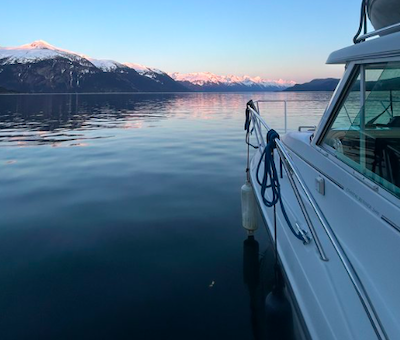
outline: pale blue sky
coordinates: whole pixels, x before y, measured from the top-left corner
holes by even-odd
[[[159,68],[168,72],[199,72],[208,71],[213,73],[258,76],[273,79],[291,79],[300,82],[319,77],[340,77],[344,67],[324,65],[330,51],[349,45],[358,26],[360,0],[250,0],[244,1],[230,0],[185,0],[153,0],[141,1],[129,0],[99,1],[83,0],[55,1],[1,0],[0,46],[15,46],[42,39],[56,46],[98,58],[111,59],[123,62],[133,62]]]

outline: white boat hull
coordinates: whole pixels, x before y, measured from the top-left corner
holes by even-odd
[[[387,203],[380,204],[378,198],[373,204],[373,209],[361,201],[363,197],[372,197],[367,188],[338,167],[334,166],[325,156],[310,145],[310,133],[293,133],[281,139],[288,144],[291,156],[309,188],[315,188],[315,180],[319,175],[325,178],[325,196],[313,190],[314,197],[338,238],[342,246],[355,268],[380,319],[389,335],[400,334],[399,315],[400,296],[397,285],[388,286],[388,277],[400,277],[400,267],[390,268],[384,266],[389,255],[391,259],[400,257],[400,250],[398,246],[400,239],[400,234],[381,219],[374,210],[384,211]],[[278,234],[277,239],[279,255],[297,301],[313,339],[377,339],[376,332],[344,265],[334,248],[329,238],[311,212],[310,206],[307,207],[329,261],[322,261],[313,242],[305,245],[294,236],[288,227],[278,204],[277,206],[277,224]],[[307,226],[285,172],[280,179],[282,199],[292,224],[298,223],[302,229],[307,230]],[[270,234],[274,236],[274,218],[273,209],[265,206],[262,201],[259,184],[256,179],[256,170],[261,152],[257,152],[252,161],[251,168],[251,181]],[[400,210],[385,211],[385,215],[391,213],[393,218],[400,217]],[[275,162],[279,165],[279,158],[275,151]],[[294,150],[301,151],[302,159]],[[329,180],[337,177],[340,182]],[[309,164],[318,164],[318,169]],[[347,183],[343,187],[340,183]]]

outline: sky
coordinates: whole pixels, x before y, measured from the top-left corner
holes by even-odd
[[[333,51],[352,44],[352,39],[358,27],[361,0],[241,0],[150,0],[142,1],[130,0],[98,1],[86,0],[51,1],[39,0],[1,0],[0,46],[17,46],[37,40],[44,40],[55,46],[84,54],[95,58],[137,63],[158,68],[166,72],[210,72],[221,75],[239,75],[260,76],[267,79],[282,79],[303,82],[316,78],[341,77],[344,70],[343,66],[324,65],[328,55]]]

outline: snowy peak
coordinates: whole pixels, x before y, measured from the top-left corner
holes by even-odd
[[[93,65],[102,70],[105,72],[110,72],[116,70],[117,68],[121,68],[125,67],[124,65],[118,62],[111,60],[104,60],[91,58],[87,58]]]
[[[194,85],[199,86],[213,86],[217,85],[230,86],[262,87],[268,88],[273,87],[284,89],[293,86],[296,82],[289,80],[289,81],[280,79],[276,80],[264,79],[258,76],[257,77],[243,76],[238,76],[230,75],[226,76],[222,75],[218,75],[208,72],[189,73],[185,74],[176,72],[169,74],[174,80],[182,82],[188,82]]]
[[[88,63],[84,56],[73,52],[56,47],[42,40],[38,40],[31,43],[27,44],[17,47],[4,47],[0,48],[0,65],[11,64],[17,64],[34,63],[49,59],[60,58],[60,57],[68,59],[72,61],[77,61],[84,64]]]
[[[128,63],[130,62],[122,64],[124,65],[132,69],[133,69],[140,74],[153,73],[161,74],[165,74],[164,72],[158,69],[154,68],[150,68],[146,66],[140,64],[132,63]]]
[[[113,60],[105,60],[92,58],[82,54],[76,53],[71,51],[56,47],[43,40],[39,40],[17,47],[0,47],[0,65],[34,63],[50,59],[61,57],[73,61],[77,61],[81,64],[89,64],[105,72],[113,72],[118,69],[122,69],[131,68],[141,75],[154,79],[159,75],[166,75],[163,71],[154,68],[150,68],[143,65],[132,63],[127,63],[123,64]]]
[[[32,42],[32,43],[20,46],[21,49],[25,48],[26,49],[43,49],[58,50],[60,50],[43,40],[39,40]]]
[[[143,65],[134,63],[131,63],[127,62],[129,63],[124,63],[123,65],[134,70],[141,75],[155,80],[156,78],[157,80],[158,75],[168,76],[166,73],[158,69],[152,68],[147,67]]]
[[[218,76],[209,72],[191,73],[184,74],[177,72],[169,74],[174,80],[181,81],[186,81],[196,85],[202,86],[208,83],[217,84],[219,84],[227,82],[226,77],[222,76]]]
[[[84,57],[86,56],[71,51],[56,47],[43,40],[38,40],[31,43],[19,46],[20,47],[14,47],[0,48],[1,49],[3,49],[11,51],[15,50],[18,51],[31,51],[31,53],[38,53],[42,50],[48,50],[70,55],[74,55],[85,58]]]

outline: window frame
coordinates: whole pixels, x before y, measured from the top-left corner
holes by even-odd
[[[311,144],[316,150],[349,174],[355,179],[359,181],[377,193],[390,202],[399,207],[400,199],[392,192],[380,184],[367,177],[363,174],[349,165],[334,154],[334,150],[323,142],[325,137],[333,123],[339,113],[343,103],[346,100],[348,91],[352,85],[355,77],[358,77],[359,71],[362,65],[396,62],[400,62],[400,57],[388,57],[384,58],[372,58],[359,61],[350,61],[346,66],[346,70],[341,81],[340,81],[322,118]]]
[[[330,129],[333,123],[336,119],[341,110],[343,103],[347,100],[348,91],[352,86],[354,80],[358,77],[361,66],[360,64],[355,64],[349,71],[349,75],[346,80],[345,84],[341,87],[340,92],[340,96],[336,99],[334,104],[330,111],[331,112],[324,123],[323,129],[319,135],[318,140],[316,144],[322,147],[324,138]]]

